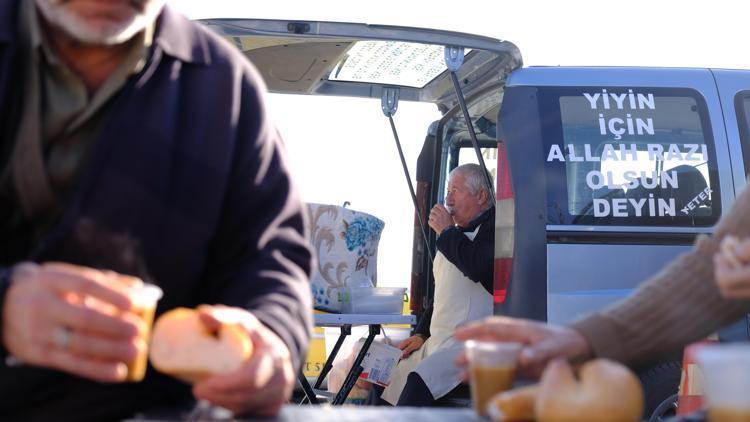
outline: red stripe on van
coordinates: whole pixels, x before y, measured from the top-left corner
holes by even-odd
[[[496,198],[497,200],[513,198],[512,188],[506,149],[503,143],[498,143],[497,160],[497,175]]]
[[[512,258],[496,258],[494,261],[494,292],[493,296],[495,304],[505,303],[508,284],[512,267]]]
[[[497,142],[497,182],[496,191],[497,209],[505,208],[500,205],[510,203],[514,209],[513,193],[506,147],[502,142]],[[507,294],[507,288],[510,281],[512,265],[512,250],[509,257],[496,257],[494,261],[493,299],[495,304],[501,304],[505,302]],[[511,223],[510,229],[510,233],[514,233],[513,227],[514,223]]]
[[[514,212],[515,204],[514,199],[504,199],[496,201],[495,238],[495,249],[494,254],[495,258],[513,258],[513,250],[510,246],[514,244],[514,222],[512,218]]]

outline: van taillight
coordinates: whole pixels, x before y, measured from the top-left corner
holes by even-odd
[[[505,303],[507,290],[511,275],[514,243],[515,205],[511,182],[506,150],[503,143],[498,142],[497,159],[496,213],[495,222],[494,285],[493,293],[494,303]]]

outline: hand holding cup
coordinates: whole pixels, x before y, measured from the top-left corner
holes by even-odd
[[[143,283],[138,279],[92,268],[63,263],[22,263],[14,266],[3,309],[3,342],[14,358],[23,363],[57,369],[75,375],[103,382],[114,382],[137,378],[136,364],[146,353],[149,325],[144,319],[142,303],[133,290]]]
[[[438,235],[448,228],[454,225],[454,222],[450,212],[443,204],[436,204],[431,210],[429,215],[428,224]]]

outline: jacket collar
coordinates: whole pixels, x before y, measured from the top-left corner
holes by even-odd
[[[491,216],[494,221],[494,214],[495,208],[493,204],[489,208],[483,211],[470,221],[467,227],[461,227],[462,231],[473,231],[480,224],[491,219],[490,218]]]
[[[158,45],[166,54],[185,62],[205,65],[210,64],[210,56],[206,33],[197,24],[190,21],[186,18],[166,5],[163,10],[159,18],[155,35],[154,43]]]
[[[210,64],[210,57],[206,33],[199,28],[197,24],[191,22],[186,18],[166,5],[161,13],[157,27],[154,42],[159,45],[166,54],[185,62],[197,64]],[[0,44],[15,42],[17,37],[16,28],[19,1],[11,1],[0,0]]]

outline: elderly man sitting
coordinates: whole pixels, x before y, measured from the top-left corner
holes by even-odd
[[[390,404],[409,406],[431,406],[460,385],[459,371],[454,364],[454,359],[461,349],[461,343],[456,341],[453,334],[456,327],[466,322],[483,318],[492,314],[492,296],[495,210],[482,168],[476,164],[466,164],[456,168],[450,173],[445,206],[437,203],[430,212],[429,225],[437,234],[437,252],[433,264],[435,291],[433,305],[426,311],[413,336],[403,341],[399,346],[403,351],[403,357],[395,370],[390,384],[383,392],[381,398]]]

